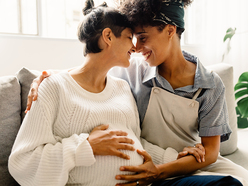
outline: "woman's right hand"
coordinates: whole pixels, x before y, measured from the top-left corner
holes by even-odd
[[[120,151],[121,150],[127,150],[134,151],[135,149],[132,144],[134,144],[133,140],[127,137],[128,134],[125,132],[120,130],[116,131],[105,130],[108,129],[109,125],[104,124],[99,126],[98,126],[93,129],[88,138],[88,140],[92,148],[95,155],[110,155],[119,157],[125,159],[130,159],[130,157],[126,154]]]
[[[52,71],[48,70],[47,71],[43,71],[41,75],[34,79],[30,87],[30,90],[28,95],[27,106],[25,112],[26,113],[30,110],[32,103],[32,102],[37,100],[38,94],[38,88],[40,84],[45,78],[49,77],[52,73]]]

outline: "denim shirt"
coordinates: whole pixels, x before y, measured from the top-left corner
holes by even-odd
[[[155,79],[157,86],[173,94],[187,98],[192,99],[194,95],[199,88],[203,88],[202,89],[201,93],[196,100],[199,102],[198,120],[199,137],[221,135],[221,141],[225,141],[228,140],[231,133],[229,123],[227,107],[225,99],[225,88],[223,83],[219,76],[215,73],[205,68],[200,62],[198,58],[186,52],[183,52],[185,59],[191,62],[196,64],[196,70],[195,75],[194,84],[174,89],[166,79],[159,75],[157,67],[150,67],[147,62],[145,62],[143,58],[132,58],[130,61],[130,65],[128,68],[114,67],[109,73],[114,76],[121,78],[127,81],[131,88],[132,92],[137,104],[140,119],[141,123],[143,122],[149,101],[152,87],[153,88],[152,79]]]

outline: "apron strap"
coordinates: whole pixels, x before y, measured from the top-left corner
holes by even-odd
[[[152,81],[154,87],[157,87],[155,80],[155,78],[153,78]]]
[[[202,88],[199,88],[192,99],[194,100],[198,97],[202,90]]]

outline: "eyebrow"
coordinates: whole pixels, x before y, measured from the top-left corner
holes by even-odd
[[[134,34],[136,35],[140,35],[144,33],[148,33],[144,31],[140,32]]]

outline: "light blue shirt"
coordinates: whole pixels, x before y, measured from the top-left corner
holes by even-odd
[[[194,95],[199,88],[203,89],[201,93],[196,100],[199,102],[198,120],[199,126],[199,137],[221,135],[221,141],[228,140],[231,133],[231,130],[229,126],[228,113],[225,98],[225,88],[223,83],[219,76],[215,73],[208,70],[201,64],[198,58],[188,53],[183,52],[185,59],[196,64],[197,65],[195,74],[194,85],[187,86],[178,88],[174,90],[168,81],[164,78],[158,74],[157,67],[151,67],[141,58],[132,58],[130,62],[130,66],[127,68],[116,67],[111,70],[110,74],[116,77],[122,78],[128,82],[130,86],[138,107],[139,115],[141,123],[143,122],[149,101],[152,87],[153,87],[152,80],[154,78],[158,87],[162,88],[176,95],[192,99]]]

